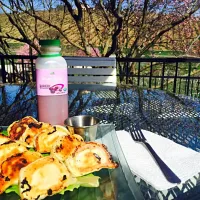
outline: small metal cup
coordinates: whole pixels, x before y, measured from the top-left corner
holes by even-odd
[[[96,138],[97,128],[100,121],[98,118],[92,116],[86,115],[81,115],[77,116],[74,116],[69,118],[64,121],[65,126],[67,127],[71,134],[78,134],[83,137],[84,140],[87,141],[94,141]]]

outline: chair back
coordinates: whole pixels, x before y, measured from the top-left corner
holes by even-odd
[[[107,89],[111,89],[115,88],[117,83],[116,72],[116,58],[114,57],[64,57],[67,63],[68,67],[68,75],[69,89],[83,89],[90,90]]]

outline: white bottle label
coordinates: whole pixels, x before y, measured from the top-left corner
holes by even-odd
[[[36,69],[36,77],[37,91],[37,95],[46,96],[51,96],[68,94],[68,77],[67,68],[62,68],[58,69]]]

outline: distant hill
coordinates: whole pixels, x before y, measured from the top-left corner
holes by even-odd
[[[21,14],[21,22],[23,31],[31,38],[33,38],[35,33],[40,38],[50,38],[58,36],[62,41],[63,51],[65,55],[73,55],[73,52],[77,50],[77,48],[73,46],[65,39],[55,30],[47,25],[37,20],[37,24],[35,27],[35,20],[29,16]],[[93,19],[98,26],[99,35],[100,37],[97,36],[95,27],[88,21],[88,15],[85,11],[83,14],[84,22],[84,26],[86,30],[86,37],[89,38],[90,43],[97,47],[100,47],[100,38],[105,36],[106,28],[102,19],[98,12],[93,12]],[[155,50],[160,51],[158,50],[165,51],[172,47],[173,43],[169,42],[170,37],[176,41],[178,41],[175,47],[178,45],[181,47],[180,40],[183,39],[182,43],[186,43],[191,44],[191,38],[195,38],[196,33],[188,37],[188,33],[183,31],[188,29],[186,27],[178,27],[173,30],[167,33],[162,39],[167,44],[164,46],[159,46],[155,47]],[[77,27],[69,14],[66,14],[63,20],[62,29],[70,41],[74,42],[81,42]],[[8,32],[12,37],[16,38],[20,38],[22,37],[16,27],[12,26],[5,14],[0,14],[0,24],[1,32],[6,35]],[[57,25],[61,20],[63,16],[59,10],[52,10],[51,13],[50,19],[47,11],[38,11],[39,15],[48,21]],[[13,39],[8,39],[7,42],[9,43],[13,53],[23,44]],[[188,23],[188,28],[193,29],[199,30],[199,24],[194,24]],[[132,35],[134,30],[130,28],[129,31],[129,35]],[[135,39],[133,37],[132,41]]]

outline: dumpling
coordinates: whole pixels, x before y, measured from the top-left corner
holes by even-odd
[[[64,127],[57,125],[55,125],[48,129],[43,129],[40,133],[36,135],[34,143],[35,148],[38,152],[43,153],[47,153],[51,152],[52,147],[55,143],[59,137],[65,136],[70,134],[68,130]]]
[[[0,145],[9,141],[10,141],[10,138],[4,135],[0,134]]]
[[[34,162],[28,165],[20,170],[20,182],[19,180],[20,188],[20,195],[21,199],[35,200],[36,199],[38,200],[43,199],[48,196],[51,196],[61,191],[68,186],[68,180],[71,179],[71,176],[67,169],[65,165],[56,158],[49,156],[36,160],[35,162]]]
[[[36,123],[37,121],[36,119],[30,116],[26,116],[28,117],[25,117],[20,120],[13,122],[7,129],[8,134],[11,139],[14,140],[18,140],[25,131],[30,123]]]
[[[53,131],[53,127],[52,125],[48,123],[34,122],[33,124],[33,122],[29,124],[25,131],[21,136],[19,139],[21,141],[26,143],[27,147],[34,147],[34,139],[36,135],[42,132],[47,130],[52,131]]]
[[[83,142],[83,138],[79,135],[75,134],[71,135],[64,136],[58,139],[53,146],[51,151],[51,155],[55,156],[56,157],[60,160],[63,161],[68,157],[69,157],[76,147],[82,143]]]
[[[65,163],[68,169],[74,177],[82,176],[95,171],[98,171],[103,168],[117,168],[118,164],[112,160],[112,158],[104,144],[100,144],[96,142],[83,142],[85,143],[81,143],[81,145],[77,146],[71,156],[66,159]]]
[[[0,145],[0,167],[1,165],[6,159],[19,153],[21,153],[27,151],[26,145],[25,147],[23,144],[18,143],[14,141],[7,141],[9,142]]]
[[[20,153],[15,155],[8,158],[3,162],[1,166],[0,183],[0,194],[4,192],[9,186],[16,184],[18,184],[19,179],[19,175],[20,169],[24,167],[38,159],[42,157],[42,156],[40,153],[36,152],[25,151],[27,152]]]

